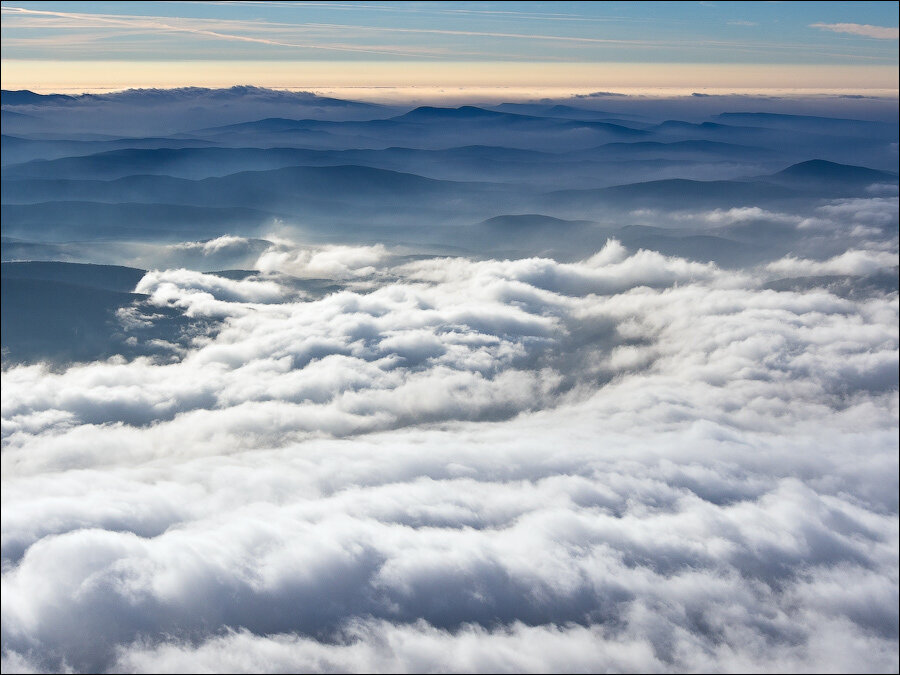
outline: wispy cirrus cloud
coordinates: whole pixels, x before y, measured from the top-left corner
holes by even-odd
[[[565,30],[540,32],[506,23],[487,30],[480,24],[448,24],[444,21],[402,26],[367,25],[363,22],[323,21],[306,22],[274,21],[257,18],[211,18],[82,12],[70,12],[3,5],[6,50],[31,49],[58,51],[57,56],[72,58],[79,48],[105,41],[107,57],[169,52],[195,57],[198,51],[211,54],[208,46],[199,41],[177,40],[166,46],[150,46],[144,41],[107,40],[140,34],[164,39],[168,36],[193,36],[210,41],[231,42],[232,50],[249,50],[270,56],[270,51],[310,52],[310,56],[329,52],[369,54],[398,57],[485,59],[504,58],[534,60],[537,51],[542,61],[608,59],[626,48],[656,62],[667,53],[679,54],[676,60],[689,62],[702,61],[711,54],[794,54],[798,52],[831,59],[884,60],[882,55],[825,51],[802,44],[737,40],[715,35],[694,36],[686,52],[685,39],[642,33],[573,34]],[[17,35],[10,32],[20,29],[69,29],[78,32],[78,36],[57,41],[57,35]],[[734,20],[728,24],[747,26],[753,22]],[[92,35],[88,29],[96,29],[100,32]],[[329,10],[342,7],[328,4]]]
[[[810,27],[833,32],[850,34],[863,36],[877,39],[896,40],[900,37],[900,28],[896,27],[876,26],[875,25],[851,23],[836,23],[832,24],[822,23],[813,23]]]
[[[649,47],[661,44],[659,40],[624,39],[500,31],[458,30],[416,27],[412,28],[354,25],[339,23],[291,23],[219,19],[211,20],[182,17],[163,17],[64,12],[5,6],[1,9],[8,17],[31,17],[45,20],[56,19],[51,28],[116,27],[142,29],[152,32],[178,32],[229,40],[234,40],[285,47],[295,47],[396,53],[387,47],[368,47],[340,44],[320,44],[306,41],[298,42],[268,37],[244,35],[238,31],[264,32],[331,31],[344,35],[349,30],[369,34],[392,33],[534,40],[603,45],[633,45]],[[47,24],[16,22],[15,27],[38,28]],[[712,41],[707,44],[716,45],[720,43]]]
[[[292,42],[265,37],[246,35],[207,28],[195,20],[170,19],[124,15],[92,14],[51,11],[4,6],[1,12],[8,17],[16,16],[39,17],[67,20],[75,23],[56,27],[114,27],[151,32],[185,33],[217,39],[260,44],[278,47],[288,47],[320,50],[385,54],[397,56],[429,56],[430,49],[415,49],[407,47],[354,45],[343,43],[323,43],[312,41]]]
[[[438,3],[408,6],[397,3],[391,3],[384,5],[370,5],[354,3],[319,2],[306,2],[300,3],[276,0],[222,0],[211,2],[203,0],[173,0],[173,4],[192,4],[234,6],[265,6],[277,8],[302,9],[325,8],[329,10],[385,12],[395,14],[420,14],[456,16],[462,15],[485,16],[544,21],[567,21],[590,22],[633,21],[646,22],[653,20],[649,18],[612,15],[599,17],[575,13],[548,12],[473,8],[445,7]]]

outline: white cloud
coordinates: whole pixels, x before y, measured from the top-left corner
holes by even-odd
[[[319,278],[342,279],[371,275],[375,270],[375,266],[386,259],[390,252],[381,244],[370,246],[329,246],[321,248],[299,248],[290,242],[281,242],[280,245],[263,253],[256,262],[257,269],[266,272],[281,272],[304,278]]]
[[[844,223],[848,221],[885,228],[897,223],[898,217],[898,199],[894,197],[871,197],[873,198],[837,200],[817,208],[817,211],[835,222]]]
[[[849,23],[814,23],[809,25],[811,27],[833,32],[850,34],[879,39],[897,40],[900,36],[900,30],[896,27],[888,27],[865,24]]]
[[[783,223],[796,224],[803,219],[798,216],[770,211],[754,206],[752,207],[736,207],[728,209],[718,209],[704,214],[704,219],[711,224],[720,225],[764,220]]]
[[[870,275],[883,270],[889,270],[898,266],[898,258],[897,253],[886,251],[849,250],[841,254],[824,261],[818,261],[802,259],[789,256],[768,264],[766,270],[775,274],[787,276],[846,275]]]
[[[419,48],[388,45],[354,45],[343,42],[324,43],[302,38],[304,33],[316,27],[314,23],[301,25],[306,31],[288,30],[290,37],[280,38],[265,35],[274,25],[256,21],[214,20],[172,16],[164,17],[50,11],[8,6],[3,6],[3,14],[17,26],[26,27],[44,27],[88,29],[93,28],[154,34],[161,33],[185,33],[205,38],[290,48],[347,52],[373,53],[412,56],[428,56],[434,51],[426,46]],[[256,31],[258,35],[248,35],[249,31]],[[283,30],[284,24],[274,24]],[[33,19],[40,19],[36,24]]]
[[[878,183],[870,185],[866,189],[867,193],[875,195],[897,195],[900,188],[896,185],[884,183]]]
[[[252,277],[245,280],[235,280],[185,269],[160,271],[154,270],[147,273],[136,286],[135,292],[149,295],[149,301],[155,305],[180,307],[187,316],[226,316],[234,312],[244,313],[253,309],[240,303],[276,303],[284,300],[285,290],[275,282]]]
[[[198,242],[186,242],[171,246],[177,250],[198,251],[203,255],[214,255],[221,252],[228,252],[237,251],[243,253],[251,241],[244,237],[229,235],[223,235],[210,240]]]
[[[439,631],[423,623],[398,627],[381,621],[360,622],[347,631],[347,641],[329,645],[291,635],[258,637],[242,631],[211,640],[197,647],[169,645],[127,653],[119,665],[128,672],[170,672],[189,665],[194,671],[291,672],[315,665],[321,671],[358,672],[362,670],[416,672],[667,672],[672,668],[647,645],[628,633],[617,638],[597,626],[529,626],[520,624],[492,630],[470,625],[456,632]],[[854,669],[854,658],[877,661],[888,671],[893,663],[883,647],[842,622],[824,623],[811,648],[810,658],[762,644],[714,646],[704,661],[711,667],[727,662],[737,670],[752,667],[776,669],[787,663],[795,671],[816,663],[823,668]]]
[[[350,280],[351,286],[311,300],[274,276],[237,281],[181,270],[153,271],[139,285],[157,302],[223,318],[220,330],[197,341],[178,363],[111,360],[51,372],[42,366],[7,368],[2,386],[2,611],[5,670],[375,671],[591,671],[897,669],[897,563],[898,299],[895,292],[852,302],[819,289],[804,293],[756,290],[770,274],[882,269],[891,260],[883,251],[852,251],[824,262],[788,258],[760,271],[736,273],[611,243],[581,262],[431,258],[405,262],[381,248],[292,249],[282,241],[267,270]]]

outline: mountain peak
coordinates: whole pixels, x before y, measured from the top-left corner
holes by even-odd
[[[463,106],[456,108],[444,108],[429,106],[420,106],[407,113],[394,119],[414,120],[419,119],[423,120],[430,119],[461,119],[484,118],[496,118],[505,116],[507,114],[488,110],[474,106]]]
[[[41,94],[28,90],[5,90],[0,90],[0,102],[3,105],[41,105],[62,103],[76,100],[71,96],[60,94]]]
[[[860,166],[842,164],[820,159],[814,159],[792,165],[774,175],[780,177],[788,178],[805,179],[853,181],[861,181],[896,180],[897,176],[889,172],[881,171]]]

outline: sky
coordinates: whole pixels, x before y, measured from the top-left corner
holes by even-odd
[[[898,70],[898,10],[895,2],[837,2],[813,3],[729,2],[380,3],[376,2],[11,2],[2,2],[2,74],[4,89],[84,91],[154,86],[226,86],[249,83],[282,88],[329,87],[567,87],[572,89],[677,87],[727,89],[896,89]]]

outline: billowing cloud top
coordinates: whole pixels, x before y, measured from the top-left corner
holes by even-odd
[[[41,365],[8,368],[3,383],[3,592],[4,670],[231,671],[359,670],[459,671],[806,669],[891,669],[897,666],[897,392],[898,302],[896,293],[852,301],[828,293],[763,290],[767,281],[788,274],[861,274],[886,263],[880,253],[854,252],[820,263],[791,258],[740,274],[611,242],[583,261],[433,258],[405,261],[383,246],[291,249],[286,242],[259,258],[265,273],[239,281],[185,270],[151,271],[137,285],[152,303],[223,320],[218,330],[198,339],[177,363],[113,359],[51,372]],[[344,288],[315,300],[283,273],[329,276]]]

